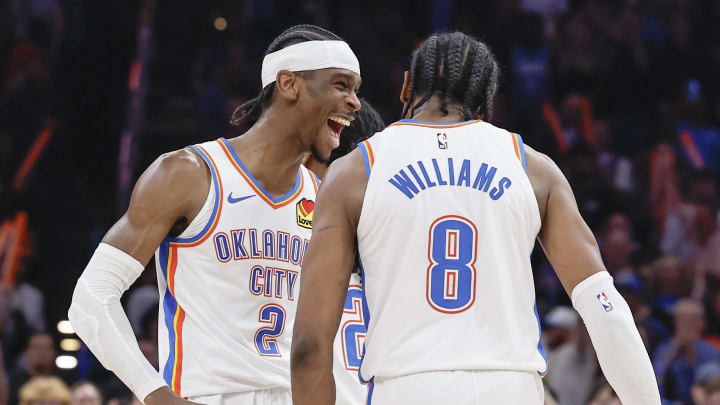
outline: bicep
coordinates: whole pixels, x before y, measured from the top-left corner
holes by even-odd
[[[577,284],[594,273],[605,270],[595,237],[579,212],[576,201],[569,184],[558,168],[554,166],[552,175],[554,179],[549,191],[541,230],[538,238],[551,264],[569,296]]]

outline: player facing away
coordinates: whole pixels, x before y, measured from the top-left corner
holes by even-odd
[[[186,402],[181,397],[207,404],[260,404],[291,403],[289,365],[290,343],[298,293],[300,267],[310,236],[317,178],[300,164],[307,153],[323,144],[338,145],[342,126],[349,124],[360,105],[356,92],[360,84],[359,64],[350,47],[333,33],[314,26],[302,25],[285,30],[268,48],[262,66],[262,91],[258,97],[240,107],[232,119],[236,123],[244,117],[256,121],[242,136],[228,140],[223,138],[163,155],[145,171],[135,186],[127,213],[109,230],[78,281],[68,315],[76,331],[105,367],[113,371],[141,400],[150,405]],[[159,373],[143,358],[118,298],[132,284],[155,253],[160,292],[159,341],[160,368]]]
[[[363,347],[366,331],[361,278],[358,263],[353,269],[348,286],[339,327],[334,342],[333,370],[336,389],[335,405],[363,405],[367,396],[367,384],[359,381],[358,372],[362,358]],[[311,154],[304,164],[322,179],[331,163],[341,157],[346,155],[356,148],[358,144],[374,134],[383,130],[385,125],[380,116],[365,99],[360,98],[362,107],[356,114],[355,119],[341,134],[340,145],[332,151],[329,158],[325,162],[319,161]]]
[[[368,404],[542,404],[543,391],[540,379],[547,369],[536,308],[530,258],[535,240],[539,239],[569,296],[586,324],[603,371],[624,404],[660,404],[660,400],[651,365],[627,305],[615,289],[601,259],[595,239],[579,213],[570,186],[552,160],[524,145],[520,136],[489,124],[499,68],[486,45],[461,32],[431,35],[415,52],[401,91],[404,118],[361,144],[359,148],[331,165],[320,191],[315,211],[313,237],[304,262],[291,359],[293,404],[329,404],[334,401],[332,368],[334,339],[357,246],[361,262],[367,332],[359,377],[369,383]]]

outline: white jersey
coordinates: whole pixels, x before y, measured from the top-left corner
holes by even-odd
[[[295,187],[284,196],[274,198],[264,190],[242,163],[227,140],[220,139],[190,147],[204,159],[211,171],[212,183],[205,206],[180,237],[164,239],[156,254],[160,296],[159,315],[159,350],[160,372],[172,390],[182,397],[191,397],[277,388],[289,389],[291,336],[300,284],[299,275],[304,253],[309,243],[317,180],[304,166],[299,168]]]
[[[358,372],[361,362],[366,332],[365,321],[367,314],[364,310],[361,281],[358,273],[352,273],[350,280],[340,324],[334,343],[333,371],[336,389],[336,405],[361,405],[365,403],[368,392],[368,385],[360,382]]]
[[[523,144],[519,136],[481,121],[446,124],[434,124],[403,119],[359,145],[369,177],[357,231],[359,252],[363,271],[363,287],[369,314],[364,356],[360,372],[362,380],[378,377],[394,377],[427,371],[450,370],[514,370],[545,374],[546,358],[540,342],[540,332],[530,258],[541,223],[534,191],[526,173]]]

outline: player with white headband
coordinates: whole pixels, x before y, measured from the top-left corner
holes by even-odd
[[[107,232],[77,283],[69,313],[73,327],[103,365],[112,371],[146,404],[183,404],[189,401],[207,404],[290,404],[290,346],[299,286],[299,275],[305,249],[310,239],[314,201],[318,185],[317,178],[301,164],[308,152],[321,159],[328,159],[331,150],[338,146],[341,129],[350,123],[361,106],[356,94],[360,84],[359,63],[347,44],[333,33],[312,25],[299,25],[286,30],[268,47],[262,69],[262,89],[258,97],[240,106],[233,115],[232,124],[250,123],[250,128],[240,137],[207,142],[163,155],[150,166],[136,183],[127,213]],[[143,357],[119,299],[132,284],[155,254],[160,294],[159,317],[159,372]]]

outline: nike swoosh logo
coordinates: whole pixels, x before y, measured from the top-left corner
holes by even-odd
[[[232,196],[232,192],[231,192],[227,199],[230,204],[233,204],[250,198],[255,196],[255,194],[250,195],[242,197],[237,198],[233,198]]]

